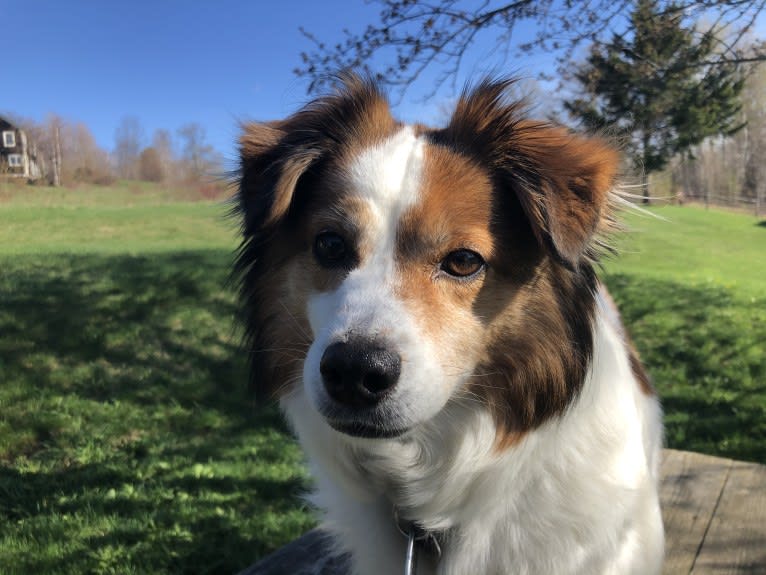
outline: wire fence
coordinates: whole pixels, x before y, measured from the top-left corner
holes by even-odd
[[[685,187],[673,178],[673,174],[662,172],[657,174],[651,174],[648,179],[648,185],[649,195],[646,197],[644,184],[629,184],[625,186],[626,190],[621,195],[633,203],[647,203],[655,205],[684,205],[689,204],[724,208],[752,214],[757,218],[766,217],[766,193],[761,193],[757,196],[745,195],[735,189],[722,193],[712,190],[705,186],[701,189],[689,187]]]

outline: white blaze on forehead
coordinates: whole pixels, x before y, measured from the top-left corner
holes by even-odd
[[[366,329],[370,334],[389,331],[388,321],[400,314],[391,312],[392,307],[400,306],[392,290],[395,279],[396,232],[403,213],[418,201],[422,179],[425,141],[416,136],[412,127],[406,126],[384,141],[359,151],[350,161],[346,168],[345,175],[349,193],[368,205],[370,218],[365,218],[359,241],[369,246],[359,267],[351,271],[338,288],[332,292],[318,293],[309,296],[307,313],[312,331],[316,335],[322,332],[336,336],[349,329],[361,333]]]
[[[348,192],[368,204],[370,217],[366,220],[359,239],[370,247],[359,267],[351,271],[338,289],[332,292],[314,294],[309,297],[307,315],[314,334],[329,329],[337,334],[349,329],[359,332],[362,327],[374,332],[389,331],[386,322],[397,315],[391,312],[391,306],[400,306],[391,290],[395,280],[396,231],[403,213],[418,201],[423,172],[424,140],[417,138],[411,126],[405,126],[386,140],[362,150],[350,161],[346,173]]]
[[[352,161],[348,171],[352,193],[369,202],[374,214],[380,219],[396,222],[403,211],[414,204],[418,199],[423,163],[424,142],[415,135],[412,127],[406,126],[382,143],[365,149]]]

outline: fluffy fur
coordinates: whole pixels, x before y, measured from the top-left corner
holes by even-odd
[[[463,95],[448,125],[440,129],[403,125],[392,118],[385,99],[372,83],[349,75],[337,92],[317,100],[283,121],[244,126],[238,200],[245,235],[238,264],[255,392],[278,399],[307,453],[317,486],[313,499],[339,550],[350,553],[355,574],[393,574],[402,571],[406,544],[394,523],[393,510],[436,536],[444,550],[440,559],[423,552],[419,574],[649,574],[661,571],[663,536],[657,490],[661,432],[660,405],[620,322],[619,314],[594,273],[599,235],[611,225],[609,207],[619,157],[607,143],[524,118],[520,106],[507,100],[508,81],[485,81]],[[330,347],[343,350],[330,361]]]

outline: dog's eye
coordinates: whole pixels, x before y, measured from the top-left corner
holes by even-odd
[[[319,264],[325,267],[337,267],[343,264],[347,256],[347,252],[345,240],[339,235],[333,232],[326,231],[318,234],[315,239],[314,244],[314,253]]]
[[[482,257],[477,253],[471,250],[465,249],[459,249],[448,254],[440,263],[440,269],[449,275],[459,278],[466,278],[474,275],[480,272],[485,267],[485,263]]]

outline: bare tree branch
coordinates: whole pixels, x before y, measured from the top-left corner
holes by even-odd
[[[492,36],[495,43],[492,51],[505,55],[504,59],[538,53],[552,53],[555,57],[560,73],[567,72],[579,48],[587,44],[606,44],[615,32],[626,32],[628,25],[625,15],[631,11],[634,0],[517,0],[509,3],[487,0],[477,4],[468,0],[431,0],[423,3],[413,0],[373,0],[381,7],[379,22],[369,24],[362,32],[343,31],[344,39],[330,47],[305,28],[300,30],[315,46],[313,51],[301,53],[303,65],[295,70],[296,75],[310,78],[309,90],[313,91],[324,86],[337,71],[350,68],[365,71],[384,83],[398,88],[401,94],[421,77],[426,70],[438,67],[437,78],[427,95],[432,95],[448,81],[455,82],[480,36]],[[660,9],[679,14],[689,22],[705,18],[713,21],[709,30],[722,43],[715,59],[703,64],[709,66],[766,61],[766,50],[745,53],[743,43],[755,28],[755,22],[766,6],[766,0],[660,0]],[[523,27],[533,27],[536,32],[532,39],[515,41]],[[373,63],[385,62],[374,74]]]

